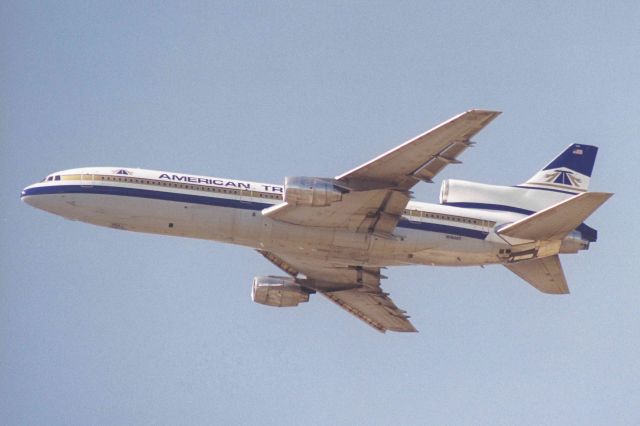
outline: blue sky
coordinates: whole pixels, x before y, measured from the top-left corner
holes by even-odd
[[[640,4],[636,2],[489,2],[292,2],[3,2],[0,6],[1,98],[0,416],[5,424],[633,424],[640,422],[640,302],[637,212],[640,206],[636,172],[640,126]],[[617,194],[587,222],[601,233],[589,251],[563,259],[572,294],[561,298],[541,295],[502,267],[460,269],[415,267],[389,269],[384,285],[398,305],[409,312],[420,334],[378,334],[318,296],[295,309],[272,309],[250,302],[251,277],[280,272],[252,250],[210,242],[122,232],[73,222],[30,208],[18,200],[21,188],[56,170],[93,165],[140,167],[278,183],[287,175],[335,176],[470,107],[497,109],[505,112],[477,137],[478,145],[439,176],[510,185],[524,181],[571,142],[600,146],[591,188]],[[440,180],[416,188],[417,199],[436,202]]]

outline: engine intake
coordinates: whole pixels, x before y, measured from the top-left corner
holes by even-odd
[[[251,296],[253,301],[265,305],[279,307],[294,307],[301,303],[308,302],[309,298],[309,293],[294,281],[294,279],[289,277],[267,276],[256,276],[253,281],[252,292]]]
[[[284,201],[293,205],[297,205],[319,207],[328,206],[338,201],[341,201],[344,193],[349,192],[347,188],[335,184],[332,179],[327,179],[312,177],[286,177],[284,188]]]

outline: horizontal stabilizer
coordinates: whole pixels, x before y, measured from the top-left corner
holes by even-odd
[[[560,240],[576,228],[599,207],[614,194],[609,193],[589,192],[577,195],[531,215],[521,220],[501,228],[498,233],[503,236],[529,240]]]
[[[504,265],[510,270],[540,291],[549,294],[568,294],[569,290],[558,255],[553,256]]]

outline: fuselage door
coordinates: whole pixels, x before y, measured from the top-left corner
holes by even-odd
[[[85,187],[89,187],[93,186],[94,175],[92,174],[85,173],[81,174],[81,186]]]
[[[482,228],[482,232],[486,232],[488,236],[491,233],[495,224],[495,223],[488,220],[481,220]]]

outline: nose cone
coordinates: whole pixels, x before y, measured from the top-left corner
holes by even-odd
[[[34,197],[33,196],[33,186],[35,185],[29,185],[22,190],[20,196],[22,201],[32,206],[34,206],[33,201]]]
[[[64,209],[66,205],[64,195],[61,195],[56,192],[56,187],[45,183],[40,182],[28,186],[21,191],[21,200],[32,207],[55,214],[64,216]]]

